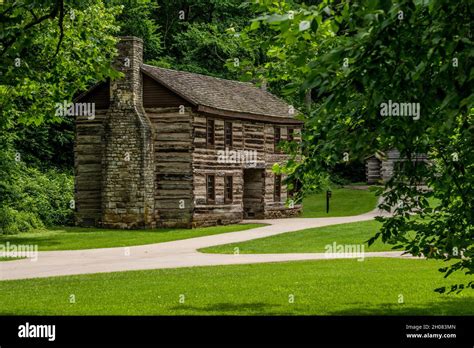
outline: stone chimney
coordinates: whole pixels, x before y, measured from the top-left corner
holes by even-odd
[[[151,123],[144,111],[142,100],[142,81],[141,68],[143,56],[143,41],[135,37],[121,37],[118,46],[118,55],[114,63],[114,68],[123,73],[124,77],[110,82],[110,105],[105,118],[104,125],[102,172],[103,181],[102,186],[102,226],[109,228],[155,228],[154,195],[154,164],[153,133]]]

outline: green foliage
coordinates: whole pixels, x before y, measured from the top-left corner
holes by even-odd
[[[474,233],[473,201],[474,129],[472,125],[474,105],[472,60],[474,52],[469,20],[471,13],[466,2],[416,1],[409,0],[391,1],[357,1],[353,3],[326,0],[313,7],[299,6],[282,1],[277,3],[262,0],[255,2],[263,13],[248,30],[269,29],[274,33],[266,55],[272,60],[264,66],[264,70],[277,75],[282,62],[288,77],[288,92],[295,95],[312,89],[314,102],[311,114],[306,123],[302,146],[304,151],[288,164],[286,169],[292,179],[302,182],[304,188],[321,187],[335,166],[343,162],[343,154],[347,152],[352,160],[359,160],[380,150],[398,149],[405,160],[400,162],[394,176],[385,187],[383,208],[389,210],[396,206],[394,217],[379,219],[385,223],[376,237],[391,241],[413,254],[449,261],[456,260],[443,269],[447,276],[457,269],[471,276],[474,269],[472,257]],[[381,104],[390,100],[401,103],[421,103],[421,117],[384,117],[380,114]],[[431,196],[439,199],[440,204],[435,210],[429,206],[428,200]],[[429,162],[413,161],[421,152],[428,155]],[[415,237],[409,241],[405,236],[408,230],[415,230]],[[301,21],[309,21],[307,29],[301,29]],[[421,184],[426,184],[430,189],[422,189]],[[421,218],[413,219],[416,211]],[[296,161],[297,157],[302,159],[302,164]]]
[[[168,59],[174,69],[184,70],[204,74],[231,78],[232,76],[226,68],[225,64],[230,57],[240,57],[249,53],[241,47],[241,39],[233,33],[223,30],[223,26],[215,23],[183,23],[182,27],[183,31],[176,33],[174,39],[171,50],[176,53],[174,57]]]
[[[19,211],[10,207],[6,206],[2,206],[0,209],[0,234],[14,234],[22,232],[27,232],[31,230],[43,227],[43,224],[36,214],[26,211]]]
[[[364,162],[360,160],[358,161],[350,161],[336,164],[331,170],[330,173],[331,181],[336,184],[343,185],[348,185],[354,183],[366,182],[366,166]]]
[[[0,188],[1,201],[0,210],[0,233],[8,234],[22,232],[26,232],[44,225],[64,225],[71,224],[73,220],[73,210],[70,205],[73,198],[73,179],[71,175],[61,173],[54,169],[50,169],[45,172],[39,170],[28,166],[21,162],[10,161],[9,165],[10,169],[8,180],[2,181]]]
[[[244,45],[256,53],[241,60],[240,66],[235,67],[230,60],[228,66],[232,70],[240,71],[243,80],[262,81],[268,82],[269,89],[279,95],[283,95],[287,101],[304,111],[306,107],[304,100],[308,92],[307,88],[299,88],[311,69],[307,64],[317,55],[328,50],[333,45],[333,41],[337,40],[328,24],[323,22],[322,16],[313,14],[303,2],[297,1],[257,1],[245,3],[252,13],[259,16],[251,20],[251,24],[242,30],[241,34]],[[312,23],[307,29],[300,31],[299,24],[304,21],[308,21]],[[275,31],[283,31],[285,35],[275,35]]]
[[[71,101],[74,95],[98,81],[119,76],[110,66],[115,53],[117,27],[114,20],[122,8],[115,6],[105,7],[102,1],[94,0],[78,1],[39,1],[22,0],[3,4],[1,16],[2,29],[0,40],[0,225],[2,233],[24,232],[44,225],[71,223],[72,211],[69,206],[73,190],[71,175],[60,173],[50,167],[67,167],[72,165],[72,119],[66,119],[56,116],[56,104]],[[33,168],[42,167],[44,172]]]
[[[119,5],[123,6],[123,11],[116,17],[117,25],[121,28],[117,35],[124,36],[135,36],[144,40],[144,59],[146,62],[159,56],[162,50],[161,43],[161,34],[159,31],[160,28],[157,22],[156,18],[160,16],[158,5],[154,2],[150,0],[114,0],[112,1],[106,1],[107,5],[111,5],[115,6]]]
[[[244,47],[238,33],[247,23],[252,13],[247,9],[242,7],[242,0],[179,0],[175,1],[158,1],[161,15],[157,18],[163,35],[164,57],[157,57],[151,63],[170,68],[227,78],[232,78],[237,76],[233,71],[229,71],[225,66],[226,60],[237,58],[241,60],[248,56],[252,56],[255,48]]]
[[[55,113],[55,104],[70,100],[77,91],[86,89],[90,84],[108,77],[118,76],[110,64],[115,54],[116,40],[113,35],[119,30],[114,23],[114,16],[118,15],[120,9],[116,7],[105,8],[101,1],[87,1],[64,7],[64,17],[53,17],[30,27],[43,13],[49,13],[50,9],[48,5],[34,2],[25,1],[26,6],[13,5],[4,25],[5,32],[0,42],[1,61],[0,97],[1,111],[0,130],[11,128],[18,124],[42,124],[45,120],[57,122],[62,121]]]
[[[59,168],[66,171],[73,167],[73,153],[74,131],[73,132],[74,121],[72,117],[66,118],[60,123],[52,122],[47,122],[38,126],[32,125],[18,125],[13,131],[15,138],[13,143],[13,147],[17,152],[21,154],[22,161],[33,167],[45,169],[54,168]]]
[[[71,156],[67,157],[59,151],[71,146],[72,132],[72,120],[66,120],[55,115],[56,104],[71,100],[76,93],[89,87],[92,83],[117,75],[110,64],[115,54],[116,40],[114,36],[118,29],[115,25],[115,16],[119,15],[120,7],[105,8],[101,1],[67,2],[60,8],[56,8],[60,2],[37,2],[25,0],[13,3],[5,4],[2,16],[2,35],[0,39],[0,124],[0,133],[13,133],[15,149],[30,160],[29,164],[43,160],[52,160],[52,164],[63,166],[71,163]],[[35,128],[43,124],[47,124],[40,129]],[[35,133],[34,141],[30,140]]]

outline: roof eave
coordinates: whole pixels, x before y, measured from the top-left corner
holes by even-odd
[[[264,115],[258,114],[246,113],[215,108],[203,105],[198,105],[197,111],[204,114],[220,116],[232,118],[247,119],[251,120],[267,122],[272,123],[301,125],[305,122],[300,120],[289,117],[276,116],[272,115]]]

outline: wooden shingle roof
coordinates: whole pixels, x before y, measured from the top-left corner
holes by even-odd
[[[142,71],[149,76],[186,100],[197,107],[199,111],[210,114],[214,114],[226,116],[243,116],[246,118],[253,118],[284,123],[303,123],[293,118],[298,112],[295,108],[292,115],[293,108],[285,102],[268,92],[255,86],[253,84],[219,78],[188,72],[172,70],[143,64]]]

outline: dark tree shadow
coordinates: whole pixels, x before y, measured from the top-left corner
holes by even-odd
[[[54,238],[39,238],[41,239],[25,237],[20,237],[16,235],[5,235],[0,237],[0,244],[4,244],[8,241],[10,244],[21,245],[38,245],[38,249],[40,252],[42,247],[51,247],[56,245],[60,245],[63,243],[59,240]],[[47,250],[50,251],[55,251],[53,250]]]
[[[380,304],[375,307],[366,308],[367,303],[351,303],[352,308],[341,310],[337,310],[329,312],[328,315],[340,316],[353,315],[369,316],[374,315],[378,316],[401,315],[421,315],[425,316],[450,315],[465,315],[467,316],[474,315],[474,298],[454,298],[450,299],[444,299],[439,302],[433,302],[425,303],[422,305],[410,305],[410,302],[401,304],[395,303],[386,303]]]
[[[196,313],[201,312],[208,312],[209,315],[226,315],[226,313],[230,313],[230,315],[295,315],[295,313],[272,312],[272,308],[273,309],[281,307],[281,305],[277,305],[260,302],[258,303],[218,303],[206,306],[196,306],[184,305],[175,306],[169,309],[178,311],[181,310],[195,311]]]

